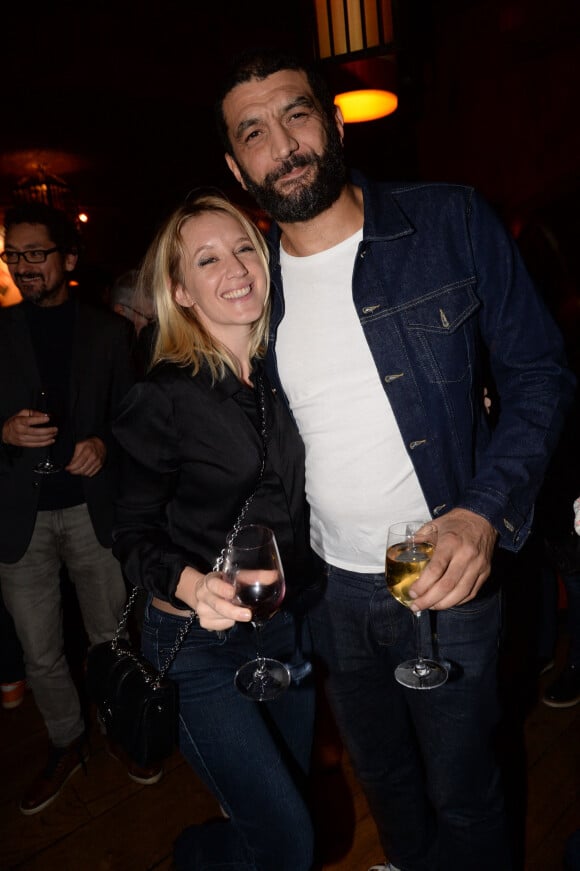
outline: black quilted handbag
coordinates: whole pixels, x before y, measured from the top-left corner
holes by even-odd
[[[174,683],[166,677],[166,673],[181,645],[195,617],[195,612],[185,621],[178,634],[175,644],[161,670],[157,671],[146,658],[132,649],[129,642],[120,637],[138,592],[136,587],[130,597],[113,640],[95,645],[88,652],[86,679],[89,696],[96,705],[108,736],[114,742],[120,744],[130,758],[143,767],[157,765],[173,751],[177,737],[178,706],[177,689]]]

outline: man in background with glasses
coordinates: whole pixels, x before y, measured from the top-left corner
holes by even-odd
[[[21,800],[20,809],[27,816],[43,810],[56,798],[65,783],[86,761],[85,725],[76,689],[64,653],[60,573],[64,565],[74,586],[90,645],[113,638],[127,594],[119,567],[110,550],[116,454],[110,428],[117,404],[133,382],[126,326],[109,312],[90,307],[69,297],[69,280],[78,260],[79,239],[75,226],[64,213],[38,203],[17,206],[6,214],[4,248],[1,256],[23,298],[22,303],[0,310],[0,584],[5,604],[14,621],[24,654],[28,681],[48,731],[50,746],[47,764]],[[128,770],[145,783],[158,781],[161,771]]]

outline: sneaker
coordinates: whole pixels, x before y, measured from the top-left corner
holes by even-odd
[[[33,815],[43,810],[55,800],[70,777],[82,767],[86,771],[86,760],[88,756],[84,734],[66,747],[60,748],[51,745],[47,765],[27,791],[20,804],[20,811],[25,815]]]
[[[163,775],[163,768],[161,764],[155,765],[148,767],[142,767],[132,760],[120,745],[107,738],[107,748],[110,755],[126,767],[129,778],[135,782],[144,785],[153,785],[160,781]]]
[[[542,701],[548,706],[556,708],[566,708],[574,706],[580,702],[580,666],[572,665],[567,665],[558,678],[545,690]]]
[[[384,864],[374,865],[367,871],[400,871],[397,867],[391,863]]]
[[[1,704],[3,709],[12,709],[17,707],[22,703],[26,687],[26,680],[21,680],[13,683],[4,683],[0,685],[1,691]]]

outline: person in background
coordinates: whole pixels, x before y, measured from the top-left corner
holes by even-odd
[[[554,656],[557,638],[558,592],[558,577],[562,581],[566,595],[567,628],[569,641],[564,666],[559,675],[546,686],[542,696],[543,704],[553,708],[570,708],[580,703],[580,540],[580,498],[576,498],[565,516],[568,524],[568,535],[564,535],[560,529],[559,534],[545,540],[546,557],[543,566],[544,596],[540,637],[544,644],[545,656],[540,660],[544,667],[544,673],[551,670],[555,663]],[[558,511],[556,515],[561,516],[564,511]]]
[[[257,228],[223,197],[199,194],[169,216],[148,250],[142,269],[142,281],[155,298],[158,326],[151,371],[127,396],[112,430],[125,452],[114,529],[114,550],[130,583],[149,592],[142,634],[144,655],[159,669],[188,616],[198,614],[167,673],[179,689],[179,742],[182,753],[219,802],[227,819],[188,827],[175,844],[175,861],[177,869],[228,868],[244,871],[310,871],[313,854],[313,833],[305,793],[313,733],[314,689],[309,677],[273,700],[257,703],[244,698],[233,685],[237,667],[255,658],[255,639],[250,625],[251,611],[233,602],[234,588],[212,566],[226,544],[226,537],[253,493],[242,522],[272,527],[279,545],[287,590],[281,609],[261,629],[263,655],[291,661],[302,637],[305,650],[310,646],[305,598],[312,576],[304,485],[303,446],[286,407],[270,389],[262,365],[270,313],[267,247]]]
[[[132,323],[137,337],[144,327],[156,321],[150,308],[151,304],[139,292],[137,286],[138,270],[132,269],[123,273],[114,281],[109,294],[109,305],[114,312],[124,317]]]
[[[156,332],[156,320],[150,295],[138,284],[139,270],[133,269],[125,272],[117,278],[110,289],[109,298],[109,306],[117,314],[127,319],[133,325],[133,333],[131,341],[131,352],[137,376],[141,377],[146,374],[151,361]]]
[[[79,697],[64,652],[60,571],[64,565],[75,589],[90,645],[113,638],[126,597],[126,590],[119,566],[111,552],[111,529],[118,454],[111,433],[112,416],[133,379],[125,324],[106,310],[93,308],[69,297],[69,280],[78,260],[79,239],[75,225],[65,213],[39,203],[20,205],[6,212],[3,258],[23,299],[21,303],[0,311],[0,588],[24,653],[26,677],[44,721],[50,742],[47,762],[22,799],[19,807],[25,816],[40,812],[53,802],[70,776],[84,765],[87,755],[85,728]],[[160,771],[144,771],[129,763],[129,776],[146,783],[160,779]]]
[[[315,633],[329,672],[328,693],[352,763],[362,784],[389,860],[375,868],[408,871],[485,871],[512,867],[504,798],[492,741],[499,721],[497,675],[500,605],[496,550],[519,551],[529,533],[536,494],[572,398],[574,380],[566,365],[560,336],[531,283],[515,245],[491,209],[472,188],[459,185],[377,183],[346,167],[343,154],[344,121],[319,75],[296,58],[259,50],[238,59],[221,87],[215,110],[228,166],[236,178],[275,222],[270,235],[273,306],[268,356],[269,374],[291,409],[306,447],[306,490],[311,509],[311,543],[326,568],[327,586]],[[429,565],[412,589],[413,610],[430,610],[441,658],[450,662],[450,680],[428,693],[402,688],[393,677],[395,665],[414,656],[413,615],[387,594],[384,575],[386,531],[391,522],[433,517],[439,540]],[[492,382],[501,402],[494,428],[483,403],[483,390]]]

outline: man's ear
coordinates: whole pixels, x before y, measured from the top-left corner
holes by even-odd
[[[238,182],[245,191],[247,188],[242,177],[238,166],[235,160],[231,154],[225,153],[225,159],[228,167]]]
[[[191,296],[185,287],[181,284],[177,284],[175,292],[175,299],[178,304],[185,308],[192,307],[195,303]]]
[[[342,143],[344,140],[344,120],[341,109],[337,106],[335,106],[335,123],[337,127],[341,141]]]

